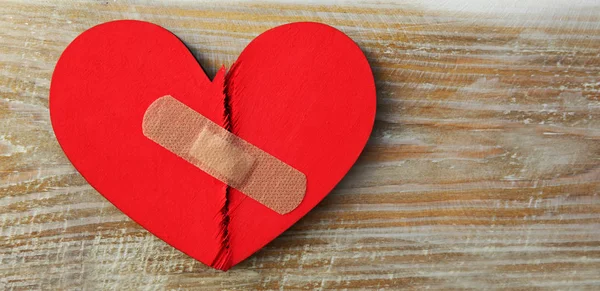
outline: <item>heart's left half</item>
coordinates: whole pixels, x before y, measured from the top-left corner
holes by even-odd
[[[56,137],[70,161],[92,186],[118,208],[149,231],[174,247],[209,266],[225,270],[247,258],[291,226],[321,201],[344,176],[359,156],[370,134],[375,114],[375,86],[368,62],[356,44],[344,34],[329,26],[315,23],[293,23],[274,28],[260,35],[248,45],[226,76],[224,68],[211,81],[184,44],[173,34],[157,25],[138,21],[115,21],[96,26],[81,34],[65,49],[56,66],[52,79],[50,93],[50,114]],[[147,109],[157,98],[171,95],[180,102],[241,138],[303,173],[307,180],[305,196],[297,208],[287,214],[279,214],[205,172],[151,140],[142,133],[142,120]]]

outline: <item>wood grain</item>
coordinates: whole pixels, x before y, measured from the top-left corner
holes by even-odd
[[[595,1],[491,1],[489,7],[477,1],[410,1],[374,4],[348,4],[240,3],[232,4],[89,1],[22,2],[4,0],[0,6],[0,95],[0,289],[13,290],[38,289],[224,289],[235,290],[298,289],[528,289],[600,289],[600,6]],[[229,67],[247,43],[259,33],[278,24],[295,21],[321,21],[343,30],[361,46],[371,63],[378,86],[378,113],[374,133],[360,161],[330,196],[309,215],[261,251],[226,273],[207,268],[144,231],[93,190],[69,163],[54,138],[48,114],[48,92],[54,64],[67,44],[85,29],[102,22],[123,18],[147,20],[162,25],[180,37],[191,49],[212,78],[222,63]]]

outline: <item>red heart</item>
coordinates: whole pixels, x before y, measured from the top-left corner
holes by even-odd
[[[84,32],[65,49],[55,68],[50,89],[50,110],[53,127],[59,143],[72,163],[92,186],[127,215],[154,234],[181,251],[212,267],[225,270],[240,262],[268,243],[301,218],[329,193],[353,165],[365,145],[373,125],[376,106],[375,85],[368,62],[359,48],[350,38],[332,27],[316,23],[296,23],[279,26],[260,35],[248,45],[226,77],[223,68],[211,82],[183,43],[170,32],[156,25],[138,21],[116,21],[99,25]],[[144,112],[153,101],[165,95],[172,96],[216,123],[225,127],[228,119],[233,133],[305,174],[307,179],[307,191],[300,206],[288,214],[281,215],[219,181],[143,136],[141,125]],[[226,117],[225,102],[230,108]]]

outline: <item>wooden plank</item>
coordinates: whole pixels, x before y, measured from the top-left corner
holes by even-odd
[[[600,5],[594,1],[482,1],[409,1],[380,4],[338,4],[252,3],[220,4],[177,2],[54,1],[26,2],[4,0],[0,6],[0,71],[0,289],[302,289],[378,289],[421,288],[600,289]],[[343,30],[359,44],[371,62],[378,88],[378,113],[374,133],[359,163],[329,197],[309,215],[261,251],[226,273],[213,270],[187,257],[142,229],[95,192],[69,163],[54,138],[48,114],[48,93],[53,67],[65,46],[83,30],[102,22],[123,18],[147,20],[162,25],[180,37],[191,49],[211,77],[222,64],[230,66],[247,43],[265,29],[291,21],[321,21]]]

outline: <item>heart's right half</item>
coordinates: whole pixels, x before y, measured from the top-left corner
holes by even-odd
[[[375,85],[369,64],[358,46],[345,34],[327,25],[307,22],[287,24],[268,30],[250,42],[226,75],[222,69],[211,82],[187,48],[176,36],[158,25],[139,21],[115,21],[96,26],[84,32],[67,47],[56,65],[50,89],[50,110],[52,123],[59,143],[72,163],[89,183],[118,208],[152,233],[183,252],[212,267],[225,270],[245,259],[275,238],[305,215],[327,195],[351,168],[367,142],[374,122],[376,107]],[[168,94],[187,106],[265,152],[306,175],[306,193],[299,206],[287,214],[279,214],[239,191],[228,186],[144,136],[141,124],[146,110],[155,100]]]

